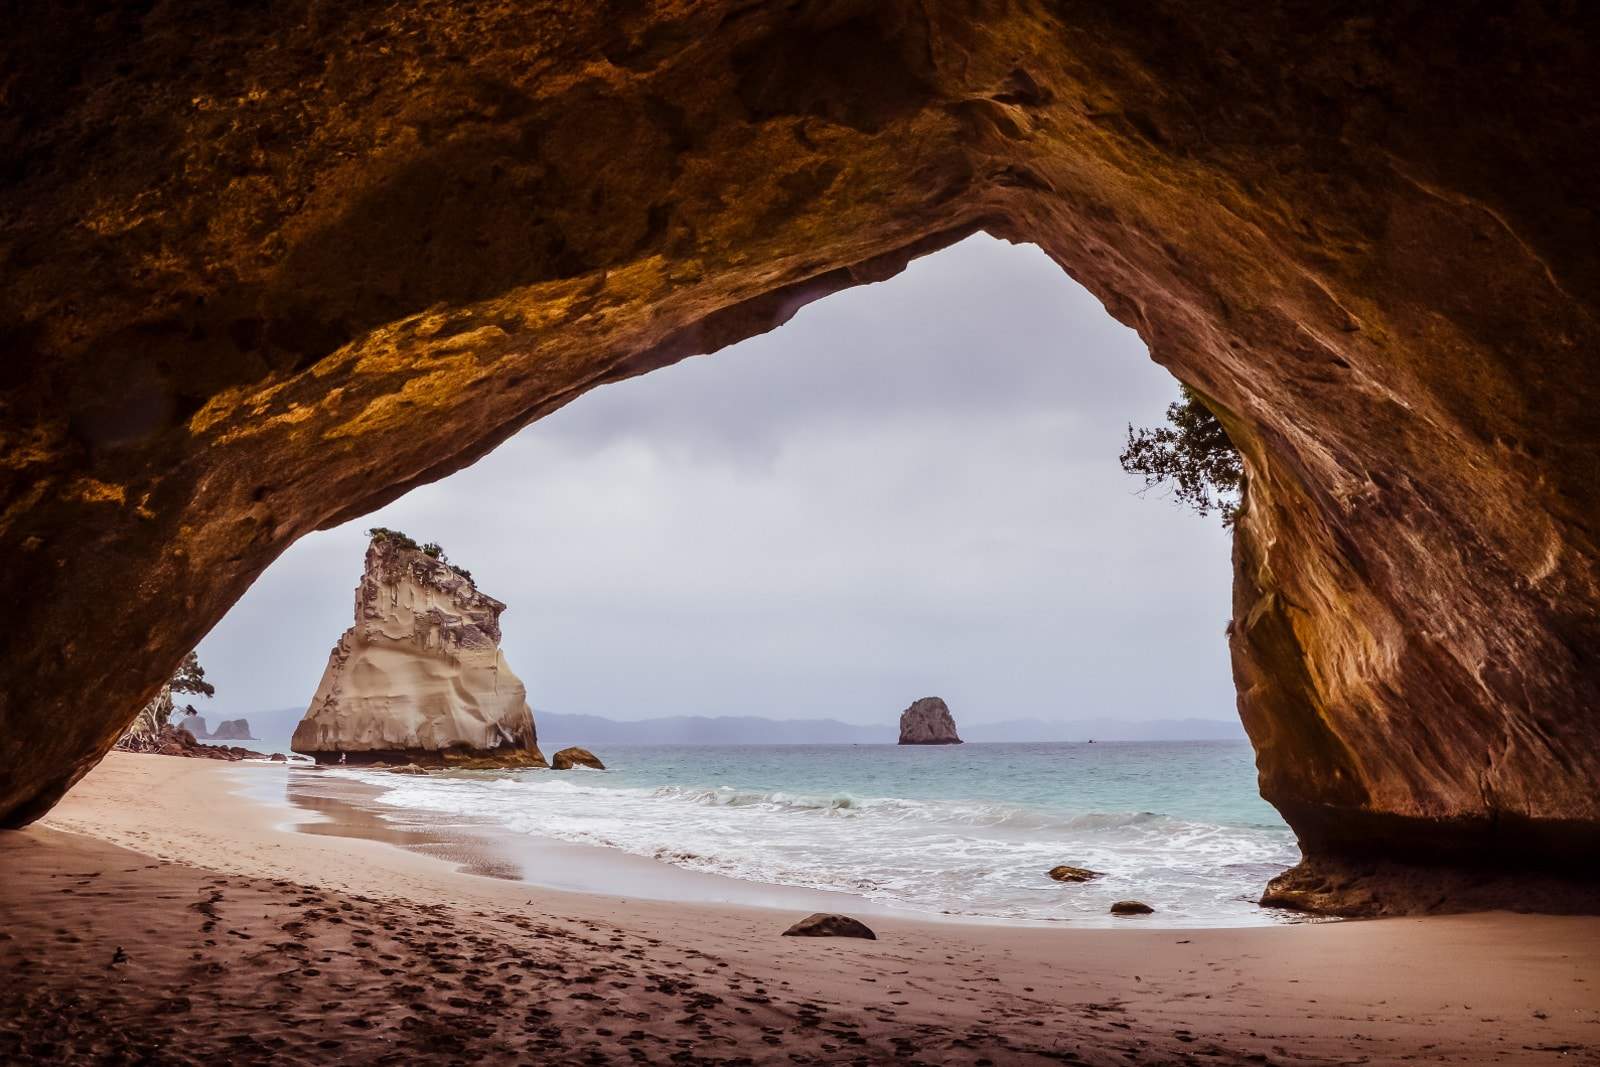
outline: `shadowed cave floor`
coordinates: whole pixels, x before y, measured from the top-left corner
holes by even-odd
[[[847,1003],[817,994],[800,974],[758,976],[696,947],[691,929],[678,944],[595,921],[343,894],[283,881],[224,875],[149,857],[75,835],[37,829],[1,835],[0,972],[14,978],[0,990],[0,1063],[354,1063],[1002,1064],[1023,1063],[1148,1064],[1492,1062],[1600,1062],[1600,1045],[1525,1043],[1506,1030],[1494,1047],[1463,1047],[1458,1034],[1420,1041],[1418,1028],[1386,1029],[1379,1019],[1331,1019],[1315,1043],[1268,1036],[1274,1020],[1255,1017],[1244,1002],[1222,1009],[1196,1004],[1193,1030],[1113,996],[1045,1004],[966,961],[951,964],[953,984],[969,989],[966,1004],[920,989],[892,989],[892,973],[860,967],[861,995]],[[1240,988],[1234,975],[1215,973],[1219,1000]],[[1219,1038],[1218,1024],[1236,1026],[1236,1035]]]

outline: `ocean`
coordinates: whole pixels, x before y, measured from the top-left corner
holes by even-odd
[[[1106,909],[1113,900],[1137,898],[1157,909],[1147,921],[1168,926],[1239,926],[1285,921],[1289,917],[1254,904],[1267,880],[1299,859],[1293,834],[1257,792],[1252,750],[1245,741],[1012,744],[910,747],[890,745],[610,746],[600,753],[607,771],[450,772],[422,778],[344,769],[334,772],[380,788],[375,804],[395,821],[460,817],[503,833],[604,848],[694,871],[752,882],[848,894],[897,911],[999,920],[1111,925]],[[1058,863],[1086,867],[1105,873],[1088,884],[1056,884],[1045,873]]]

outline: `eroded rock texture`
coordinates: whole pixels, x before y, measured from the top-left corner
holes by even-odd
[[[898,745],[949,745],[962,743],[951,712],[943,699],[936,697],[924,697],[915,701],[900,715]]]
[[[0,813],[12,825],[36,817],[103,752],[177,661],[288,543],[470,462],[520,427],[590,389],[777,326],[808,300],[876,279],[976,228],[1041,245],[1215,407],[1244,452],[1253,484],[1238,531],[1232,648],[1244,721],[1258,749],[1262,786],[1315,856],[1378,854],[1569,865],[1600,855],[1600,629],[1596,181],[1600,160],[1594,15],[1578,4],[908,1],[230,5],[174,0],[147,6],[25,5],[7,29],[0,134],[0,531],[8,621],[0,691]]]
[[[544,766],[525,689],[500,650],[502,603],[479,591],[466,574],[387,533],[379,533],[370,540],[355,597],[354,625],[340,636],[305,715],[294,731],[290,748],[321,763],[385,763],[463,766]]]

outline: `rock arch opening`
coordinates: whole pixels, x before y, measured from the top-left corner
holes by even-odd
[[[1275,922],[1252,904],[1265,881],[1298,859],[1290,832],[1256,794],[1253,756],[1238,725],[1224,627],[1229,611],[1229,535],[1219,521],[1148,494],[1115,461],[1129,420],[1157,415],[1176,391],[1136,338],[1038,249],[977,236],[913,263],[898,277],[819,300],[778,331],[587,395],[530,427],[472,466],[365,517],[302,539],[270,568],[199,647],[227,715],[247,715],[262,748],[283,750],[310,697],[320,723],[340,724],[323,749],[350,747],[349,762],[437,765],[438,753],[374,752],[371,698],[393,693],[380,718],[418,731],[414,697],[429,693],[393,664],[367,689],[340,650],[341,696],[324,709],[318,678],[333,638],[350,625],[350,595],[373,525],[441,544],[505,610],[497,630],[504,659],[525,684],[542,752],[581,744],[613,771],[600,779],[536,773],[495,784],[370,777],[402,820],[450,810],[501,827],[673,864],[662,891],[697,872],[740,900],[805,885],[910,910],[1104,923],[1108,901],[1160,892],[1161,913],[1182,924]],[[925,692],[943,694],[972,742],[951,761],[910,761],[894,746],[899,711]],[[614,864],[574,865],[559,877],[601,893],[651,896],[651,887],[607,880]],[[1091,892],[1061,895],[1042,876],[1065,858],[1104,873]],[[341,787],[297,774],[290,799]],[[387,616],[378,625],[392,637],[412,627]],[[524,877],[537,884],[550,873],[530,859]]]
[[[1594,468],[1597,312],[1595,55],[1581,18],[1520,9],[1486,30],[1474,9],[1233,11],[850,3],[623,11],[584,6],[523,17],[459,9],[203,12],[177,34],[170,9],[71,29],[41,6],[15,25],[0,243],[12,282],[0,298],[0,534],[12,620],[0,691],[0,822],[35,819],[95,761],[175,662],[289,543],[460,467],[583,391],[773,328],[809,299],[886,275],[978,228],[1038,244],[1145,339],[1155,359],[1215,403],[1251,467],[1251,504],[1238,529],[1232,646],[1242,714],[1258,750],[1265,791],[1328,870],[1355,857],[1589,871],[1600,853],[1600,670],[1600,474]]]
[[[1176,392],[1171,376],[1150,362],[1141,342],[1035,248],[974,236],[883,283],[835,295],[806,309],[782,329],[697,360],[596,391],[532,426],[474,465],[362,518],[301,540],[263,575],[199,648],[211,677],[238,712],[305,704],[333,637],[349,624],[349,593],[372,525],[438,541],[509,609],[503,640],[536,709],[636,716],[774,714],[884,723],[922,689],[947,694],[970,725],[1006,719],[1236,719],[1224,628],[1229,612],[1229,535],[1222,525],[1147,494],[1115,462],[1128,423],[1158,416]]]

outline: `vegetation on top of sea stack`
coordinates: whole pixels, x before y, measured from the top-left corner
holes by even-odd
[[[465,568],[451,562],[441,545],[436,542],[419,543],[413,538],[401,531],[384,527],[372,527],[367,532],[370,538],[374,540],[391,541],[403,549],[417,550],[447,566],[455,573],[469,582],[473,581],[471,572]]]
[[[1217,510],[1225,526],[1231,526],[1238,514],[1244,489],[1245,475],[1240,455],[1221,423],[1195,392],[1183,384],[1180,399],[1167,407],[1168,426],[1137,429],[1129,424],[1127,446],[1118,458],[1125,472],[1142,475],[1146,490],[1159,485],[1171,485],[1173,498],[1204,515]]]
[[[368,529],[367,533],[372,540],[391,541],[404,549],[417,549],[421,547],[415,539],[400,531],[384,527],[379,526]]]

